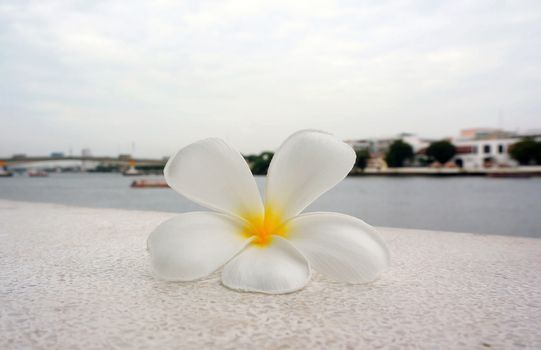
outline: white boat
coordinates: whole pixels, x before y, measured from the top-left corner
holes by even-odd
[[[0,161],[0,177],[9,177],[13,176],[13,173],[7,170],[6,169],[6,163],[4,161]]]
[[[5,170],[6,169],[0,168],[0,177],[9,177],[13,176],[13,173]]]
[[[144,174],[141,171],[137,170],[134,166],[130,166],[127,170],[122,173],[125,176],[138,176]]]

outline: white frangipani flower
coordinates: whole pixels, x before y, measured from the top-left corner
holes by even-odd
[[[355,160],[355,154],[351,147],[327,133],[316,131],[300,131],[289,137],[276,152],[268,171],[265,202],[262,201],[254,178],[241,154],[219,139],[211,138],[196,142],[182,149],[169,159],[164,170],[166,181],[177,192],[195,202],[216,212],[192,212],[181,214],[159,225],[149,236],[148,245],[153,271],[164,280],[189,281],[203,278],[225,265],[222,274],[222,283],[232,289],[276,294],[292,292],[303,288],[310,279],[311,267],[334,280],[353,283],[362,283],[374,280],[389,264],[389,253],[383,240],[371,226],[352,216],[329,212],[318,212],[299,215],[308,205],[343,179],[351,169]]]

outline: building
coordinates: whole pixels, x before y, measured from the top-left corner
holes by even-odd
[[[453,160],[458,167],[469,169],[479,169],[493,167],[509,167],[516,166],[517,162],[510,157],[509,153],[509,149],[511,145],[517,142],[517,139],[509,138],[505,139],[477,140],[454,140],[453,143],[456,148],[456,154]]]
[[[95,161],[86,160],[82,160],[81,166],[81,170],[87,172],[85,171],[95,170],[99,163]],[[90,149],[89,148],[85,148],[81,150],[81,155],[83,158],[87,158],[92,157],[92,153]]]
[[[499,129],[487,128],[474,128],[472,129],[466,129],[461,131],[460,136],[452,140],[452,142],[456,148],[456,154],[452,161],[459,167],[471,170],[494,167],[512,167],[519,164],[509,156],[509,148],[518,141],[517,136],[515,133]]]
[[[345,141],[348,144],[356,151],[365,150],[365,149],[369,151],[371,158],[368,163],[368,168],[385,168],[386,166],[384,159],[391,144],[398,140],[400,140],[411,145],[415,154],[421,150],[426,149],[431,142],[430,140],[424,139],[412,133],[402,133],[392,137],[349,140]]]
[[[501,139],[510,138],[515,137],[515,133],[496,128],[470,128],[461,130],[459,138],[462,139],[478,140]]]
[[[525,131],[517,133],[516,137],[523,139],[526,138],[530,138],[535,140],[536,141],[540,142],[541,140],[541,129],[530,129]]]
[[[348,144],[356,151],[368,149],[371,155],[376,156],[384,157],[388,150],[391,144],[397,140],[401,140],[406,143],[410,144],[415,152],[419,151],[421,149],[428,147],[431,141],[429,140],[423,139],[414,134],[408,133],[401,133],[394,137],[380,138],[373,138],[349,140],[344,142]]]

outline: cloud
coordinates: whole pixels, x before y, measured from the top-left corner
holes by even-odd
[[[187,2],[167,1],[11,1],[0,3],[0,95],[0,122],[10,127],[0,143],[3,155],[19,152],[41,154],[70,146],[76,150],[89,146],[96,155],[129,151],[133,140],[141,156],[163,156],[194,140],[212,135],[222,137],[246,152],[275,148],[289,133],[300,128],[323,128],[345,138],[388,135],[402,131],[412,131],[435,137],[455,134],[459,128],[474,125],[495,126],[501,110],[510,129],[539,127],[541,76],[541,48],[536,44],[541,31],[541,6],[539,2],[461,1],[437,4],[431,1],[402,2],[281,1],[275,2],[233,1]],[[37,120],[45,127],[40,130],[29,128]]]

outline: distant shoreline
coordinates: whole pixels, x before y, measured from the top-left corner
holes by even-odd
[[[541,166],[522,166],[524,167],[508,168],[493,168],[469,170],[458,168],[430,168],[410,167],[394,168],[380,169],[368,168],[363,171],[355,169],[348,176],[420,176],[443,177],[469,177],[473,176],[478,177],[482,176],[502,178],[525,178],[533,176],[541,176]]]

